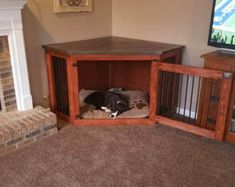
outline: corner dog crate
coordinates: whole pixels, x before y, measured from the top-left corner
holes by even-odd
[[[107,90],[111,88],[121,88],[124,90],[137,90],[146,91],[151,96],[150,92],[152,61],[167,61],[167,62],[180,64],[183,46],[138,40],[115,37],[106,37],[95,39],[82,41],[48,45],[44,46],[46,52],[50,97],[50,105],[53,111],[61,118],[73,124],[150,124],[154,123],[149,118],[149,116],[143,119],[132,117],[134,118],[116,119],[82,119],[81,114],[79,98],[81,90]]]
[[[168,44],[139,40],[116,37],[107,37],[102,38],[58,44],[52,44],[44,46],[46,53],[46,58],[48,74],[50,98],[50,106],[52,110],[59,117],[75,125],[102,125],[135,124],[141,124],[145,125],[149,124],[160,123],[178,128],[211,138],[215,138],[219,140],[223,139],[224,118],[221,113],[222,107],[228,103],[228,98],[221,92],[217,93],[221,96],[218,103],[216,103],[217,109],[215,113],[218,119],[213,128],[204,127],[198,119],[199,103],[200,98],[201,82],[207,79],[219,80],[219,84],[223,87],[230,89],[231,85],[230,81],[231,77],[225,77],[223,72],[212,70],[207,70],[200,68],[186,67],[181,65],[182,51],[184,47],[180,45]],[[112,88],[121,88],[124,90],[136,90],[146,92],[149,97],[148,102],[149,110],[147,116],[143,117],[132,117],[112,119],[108,118],[82,118],[81,93],[84,90],[108,90]]]

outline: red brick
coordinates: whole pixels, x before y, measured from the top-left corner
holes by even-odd
[[[41,107],[38,107],[34,109],[29,111],[23,112],[14,112],[0,113],[0,124],[1,122],[0,131],[0,145],[4,145],[6,144],[11,147],[17,147],[17,145],[22,146],[23,146],[28,143],[32,143],[34,139],[40,139],[40,137],[42,137],[53,134],[57,132],[56,123],[56,115],[51,112]],[[43,135],[43,130],[46,131]],[[26,142],[26,138],[27,136],[27,140]]]

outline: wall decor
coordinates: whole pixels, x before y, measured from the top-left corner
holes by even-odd
[[[92,10],[92,0],[54,0],[54,12],[57,13],[76,12],[91,12]]]

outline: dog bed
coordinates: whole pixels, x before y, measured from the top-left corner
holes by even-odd
[[[148,117],[149,113],[148,94],[147,92],[143,91],[139,91],[133,90],[135,91],[118,91],[118,93],[120,93],[128,97],[129,99],[129,107],[132,108],[116,117],[118,118],[144,118]],[[88,95],[97,90],[86,90],[82,89],[79,94],[81,118],[86,119],[93,119],[110,118],[110,113],[105,112],[101,110],[96,110],[94,106],[93,105],[89,105],[83,102]]]

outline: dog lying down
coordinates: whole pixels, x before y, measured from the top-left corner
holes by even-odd
[[[88,104],[94,105],[98,110],[104,110],[105,112],[109,112],[111,113],[110,116],[113,120],[114,119],[119,115],[124,112],[130,110],[129,106],[129,102],[127,97],[121,94],[109,91],[98,91],[92,93],[85,98],[84,102]]]

